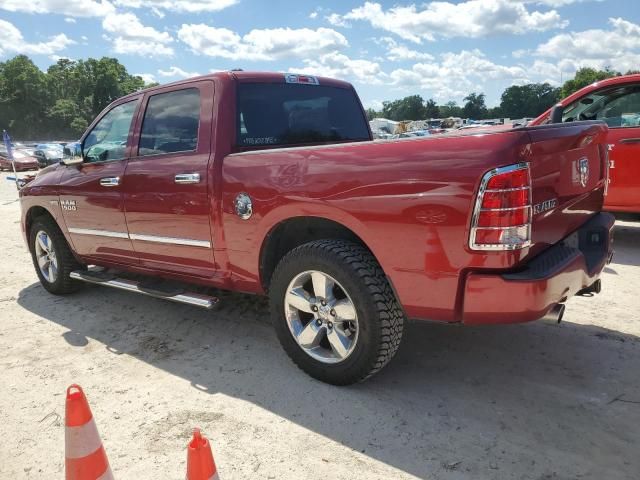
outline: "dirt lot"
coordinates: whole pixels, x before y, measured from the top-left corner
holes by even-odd
[[[88,395],[116,478],[184,479],[186,444],[192,427],[200,426],[211,439],[221,479],[408,479],[638,479],[640,475],[640,222],[620,221],[616,230],[617,254],[605,275],[603,293],[595,298],[573,298],[562,326],[539,323],[506,327],[466,328],[410,324],[398,357],[378,376],[364,384],[342,389],[324,385],[299,372],[283,353],[270,326],[264,300],[231,294],[223,295],[224,308],[215,313],[99,287],[88,287],[70,297],[53,297],[40,287],[20,235],[18,198],[13,185],[3,179],[0,186],[0,240],[5,261],[0,262],[0,372],[0,478],[62,478],[64,461],[64,390],[71,382],[81,383]]]

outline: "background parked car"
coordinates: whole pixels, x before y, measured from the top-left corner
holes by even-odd
[[[39,166],[38,160],[27,152],[20,149],[18,150],[13,150],[13,155],[16,171],[37,170]],[[12,163],[4,149],[0,154],[0,170],[12,170]]]
[[[37,158],[39,166],[43,168],[49,165],[59,162],[63,157],[63,147],[59,144],[38,144],[34,152],[34,156]]]

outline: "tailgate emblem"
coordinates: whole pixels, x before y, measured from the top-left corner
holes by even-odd
[[[533,214],[536,215],[540,214],[546,211],[551,210],[557,207],[557,199],[553,198],[540,203],[534,205],[533,208]]]
[[[586,187],[589,179],[589,160],[585,157],[578,160],[577,165],[578,174],[580,183],[582,187]]]

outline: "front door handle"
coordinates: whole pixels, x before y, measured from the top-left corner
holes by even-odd
[[[100,185],[106,187],[111,187],[118,186],[120,183],[120,177],[106,177],[100,179]]]
[[[620,140],[620,143],[625,144],[631,144],[640,143],[640,138],[626,138]]]
[[[176,184],[196,184],[200,182],[200,173],[183,173],[181,174],[176,174],[174,178]]]

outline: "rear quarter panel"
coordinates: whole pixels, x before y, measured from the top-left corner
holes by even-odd
[[[348,227],[362,239],[374,254],[391,280],[409,317],[455,322],[458,287],[462,273],[469,268],[503,269],[515,265],[529,254],[528,249],[506,253],[469,251],[467,243],[471,210],[480,178],[488,169],[526,160],[531,152],[526,132],[505,133],[361,143],[323,147],[295,148],[233,154],[225,157],[222,169],[222,221],[225,232],[225,241],[233,283],[242,290],[261,291],[258,267],[262,243],[268,233],[282,221],[295,216],[315,216],[329,219]],[[252,196],[254,215],[248,220],[241,220],[234,212],[234,199],[242,191]]]

